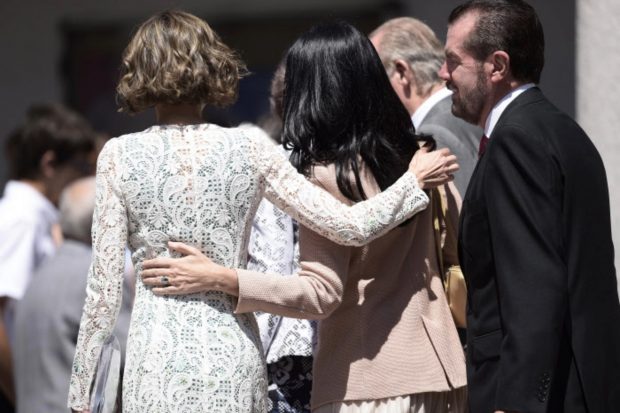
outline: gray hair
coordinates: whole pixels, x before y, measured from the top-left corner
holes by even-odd
[[[65,188],[61,195],[59,202],[60,216],[60,224],[63,235],[67,238],[89,243],[91,242],[91,231],[95,201],[95,177],[88,177],[77,180]]]
[[[378,53],[388,74],[391,75],[395,69],[394,60],[401,59],[408,63],[415,75],[417,87],[417,92],[420,96],[428,93],[433,86],[441,82],[438,72],[445,59],[442,43],[438,39],[432,29],[419,20],[409,17],[400,17],[385,22],[370,34],[370,38],[377,36],[378,42]]]

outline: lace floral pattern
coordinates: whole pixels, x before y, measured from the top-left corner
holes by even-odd
[[[268,201],[264,199],[259,205],[253,224],[248,247],[248,270],[266,273],[287,275],[296,274],[298,270],[299,253],[298,232],[296,223],[288,216]],[[285,356],[311,356],[315,339],[316,327],[316,321],[283,317],[275,314],[256,312],[255,314],[258,325],[267,363],[273,363]]]
[[[141,262],[147,257],[170,256],[167,241],[180,241],[197,247],[217,263],[233,268],[244,268],[247,260],[246,248],[254,213],[263,195],[302,223],[334,241],[349,245],[358,245],[378,236],[427,206],[429,198],[418,188],[416,178],[408,172],[390,188],[371,200],[347,207],[304,179],[258,128],[246,127],[228,129],[205,124],[186,126],[159,126],[111,140],[101,152],[97,170],[97,191],[93,230],[93,262],[88,278],[87,293],[70,384],[69,406],[77,410],[88,409],[89,392],[101,345],[112,329],[120,307],[125,244],[129,243],[137,276],[136,294],[128,340],[123,390],[123,411],[128,412],[265,412],[267,391],[265,364],[255,319],[252,314],[234,314],[235,299],[223,293],[211,292],[169,297],[157,297],[140,282]]]

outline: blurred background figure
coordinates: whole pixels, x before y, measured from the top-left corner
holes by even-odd
[[[15,401],[11,356],[11,341],[13,333],[15,301],[21,298],[34,272],[44,259],[51,256],[61,241],[61,232],[57,230],[58,214],[56,207],[61,191],[73,180],[94,173],[96,136],[89,124],[78,114],[60,105],[34,105],[28,110],[25,121],[8,138],[5,149],[11,174],[0,203],[0,412],[10,412]]]
[[[455,175],[455,184],[462,197],[464,194],[478,158],[478,144],[483,133],[482,129],[466,122],[454,116],[451,111],[451,92],[445,86],[445,82],[439,78],[438,71],[445,59],[443,45],[429,26],[418,20],[410,17],[401,17],[387,21],[372,32],[369,36],[383,63],[391,83],[399,98],[411,116],[416,132],[420,134],[432,135],[439,147],[447,147],[458,157],[460,169]]]
[[[14,348],[13,355],[17,401],[16,411],[24,413],[43,412],[67,412],[66,404],[72,365],[81,314],[86,295],[86,280],[91,261],[91,230],[95,199],[95,180],[93,176],[76,181],[66,188],[60,199],[60,224],[64,240],[55,255],[40,265],[23,297],[16,305]],[[124,288],[123,304],[114,333],[124,350],[133,298],[131,292],[134,288]],[[132,280],[125,276],[126,284]]]
[[[295,413],[310,412],[310,396],[312,385],[313,344],[316,337],[316,321],[291,318],[269,313],[257,312],[256,317],[267,364],[269,401],[268,407],[269,413]],[[248,269],[263,273],[289,275],[299,272],[299,242],[297,222],[264,198],[259,205],[253,222],[248,249]],[[286,63],[284,58],[278,66],[273,77],[270,90],[270,115],[261,122],[261,126],[277,143],[281,144],[284,82]]]

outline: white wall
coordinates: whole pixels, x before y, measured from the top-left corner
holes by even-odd
[[[616,249],[616,268],[620,270],[620,255],[618,251],[620,247],[620,79],[619,71],[620,65],[620,44],[617,31],[620,27],[620,3],[616,0],[577,0],[577,120],[593,140],[603,158],[607,172],[611,203],[612,227]]]

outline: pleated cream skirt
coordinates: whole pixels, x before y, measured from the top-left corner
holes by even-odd
[[[460,388],[446,392],[432,392],[408,395],[376,400],[352,401],[341,402],[324,405],[312,410],[313,413],[467,413],[467,387]]]

